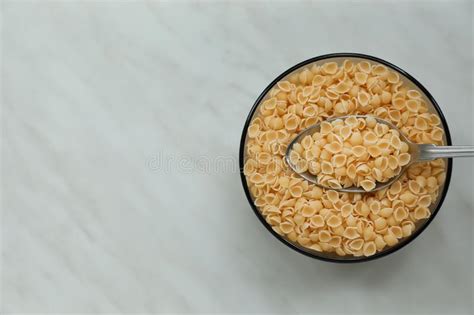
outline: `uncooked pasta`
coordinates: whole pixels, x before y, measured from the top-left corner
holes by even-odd
[[[307,135],[299,142],[294,145],[290,153],[290,161],[296,168],[297,173],[303,173],[308,171],[316,177],[319,184],[325,187],[332,188],[362,187],[366,192],[375,189],[377,182],[383,183],[400,174],[402,167],[408,164],[410,160],[410,154],[404,151],[408,149],[400,139],[398,131],[389,129],[388,125],[377,122],[373,117],[358,117],[351,116],[344,119],[337,119],[330,122],[322,122],[320,130],[315,132],[311,135]],[[312,163],[315,167],[309,167]]]
[[[341,256],[371,256],[397,244],[416,230],[417,226],[431,215],[430,208],[435,203],[445,179],[446,163],[441,159],[433,161],[413,164],[389,187],[375,192],[359,193],[343,193],[321,188],[303,179],[287,165],[284,158],[288,144],[303,130],[313,125],[338,116],[356,115],[375,116],[392,123],[412,142],[442,145],[444,136],[440,118],[430,110],[422,93],[407,86],[396,72],[382,65],[365,61],[357,62],[346,60],[340,63],[313,64],[297,70],[275,85],[259,106],[249,125],[245,147],[244,174],[255,205],[273,230],[289,241],[311,250]],[[299,170],[317,174],[335,188],[356,182],[370,192],[373,183],[396,175],[400,168],[410,162],[409,147],[398,139],[397,134],[371,120],[348,119],[334,124],[329,123],[321,124],[320,135],[311,138],[294,147],[295,153],[291,158],[296,161],[321,159],[321,163],[299,163]],[[368,157],[372,159],[373,164],[355,162]],[[399,154],[386,154],[391,150]]]

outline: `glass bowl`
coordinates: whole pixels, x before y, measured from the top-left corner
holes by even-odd
[[[452,145],[449,129],[445,118],[440,108],[431,94],[427,91],[425,87],[409,74],[400,68],[386,61],[379,58],[367,55],[355,53],[335,53],[320,56],[309,59],[298,64],[285,71],[269,84],[257,99],[250,111],[245,123],[241,137],[239,157],[240,174],[243,187],[248,200],[251,207],[260,221],[267,229],[272,234],[284,244],[300,253],[313,258],[325,261],[343,263],[352,263],[369,261],[385,256],[394,252],[405,246],[422,233],[435,217],[441,207],[448,190],[452,171],[452,159],[446,159],[446,178],[444,184],[440,187],[437,200],[430,207],[431,215],[426,219],[418,221],[413,232],[410,236],[401,239],[396,245],[387,247],[371,256],[364,256],[356,257],[351,255],[339,256],[335,253],[319,252],[303,246],[284,237],[275,232],[256,206],[248,185],[246,177],[243,171],[246,158],[246,152],[247,132],[249,125],[261,103],[265,100],[270,90],[279,82],[304,67],[315,64],[319,65],[330,61],[337,62],[340,66],[344,60],[348,59],[354,62],[367,61],[371,63],[379,63],[397,72],[406,87],[419,91],[422,95],[423,100],[427,103],[430,111],[437,114],[441,121],[441,126],[444,130],[444,143],[447,145]]]

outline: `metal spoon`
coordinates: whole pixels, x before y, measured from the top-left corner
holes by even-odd
[[[417,144],[410,141],[396,126],[391,123],[374,116],[356,115],[350,115],[346,116],[341,116],[325,120],[327,123],[339,119],[345,119],[351,117],[362,118],[373,117],[378,123],[382,123],[399,132],[401,140],[409,145],[409,152],[411,156],[410,162],[407,165],[403,166],[399,174],[395,176],[385,183],[377,182],[375,188],[369,192],[372,192],[383,189],[390,186],[394,182],[406,171],[408,167],[414,163],[424,161],[429,161],[440,158],[467,157],[474,156],[474,146],[439,146],[431,144]],[[307,171],[303,173],[299,173],[296,171],[296,167],[291,161],[289,157],[295,143],[299,143],[307,135],[311,135],[320,130],[320,123],[308,128],[299,133],[296,138],[294,138],[288,146],[285,157],[287,164],[298,174],[302,177],[320,187],[342,192],[361,193],[366,193],[366,191],[361,187],[354,186],[345,188],[332,188],[319,184],[317,180],[317,176],[312,174]]]

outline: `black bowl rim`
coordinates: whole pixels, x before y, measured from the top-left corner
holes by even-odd
[[[447,122],[441,109],[434,98],[422,84],[406,71],[387,61],[374,56],[358,53],[332,53],[311,58],[301,62],[286,70],[270,83],[260,95],[255,102],[249,113],[244,126],[240,142],[239,157],[240,176],[245,193],[251,207],[260,221],[273,236],[292,249],[306,256],[320,260],[337,263],[354,263],[365,262],[381,258],[395,252],[409,244],[421,234],[434,219],[442,205],[446,196],[450,183],[452,171],[452,158],[448,159],[445,183],[437,206],[426,223],[422,226],[409,238],[386,250],[368,257],[359,257],[340,259],[325,257],[303,250],[288,240],[277,234],[267,222],[255,205],[251,196],[243,170],[244,164],[244,158],[245,142],[247,134],[247,130],[251,120],[260,102],[275,84],[290,73],[308,64],[326,59],[341,57],[352,58],[362,58],[377,62],[401,73],[416,85],[423,92],[433,105],[438,113],[444,128],[446,140],[448,145],[452,145],[451,136]]]

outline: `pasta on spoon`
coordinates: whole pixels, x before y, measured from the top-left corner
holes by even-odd
[[[374,190],[378,183],[385,183],[400,174],[402,170],[410,161],[409,145],[400,139],[400,133],[395,129],[389,127],[389,125],[378,122],[376,118],[369,116],[349,116],[322,122],[314,133],[304,135],[289,149],[288,162],[298,174],[308,173],[317,177],[316,181],[319,185],[332,189],[339,189],[353,187],[360,187],[367,192]]]

